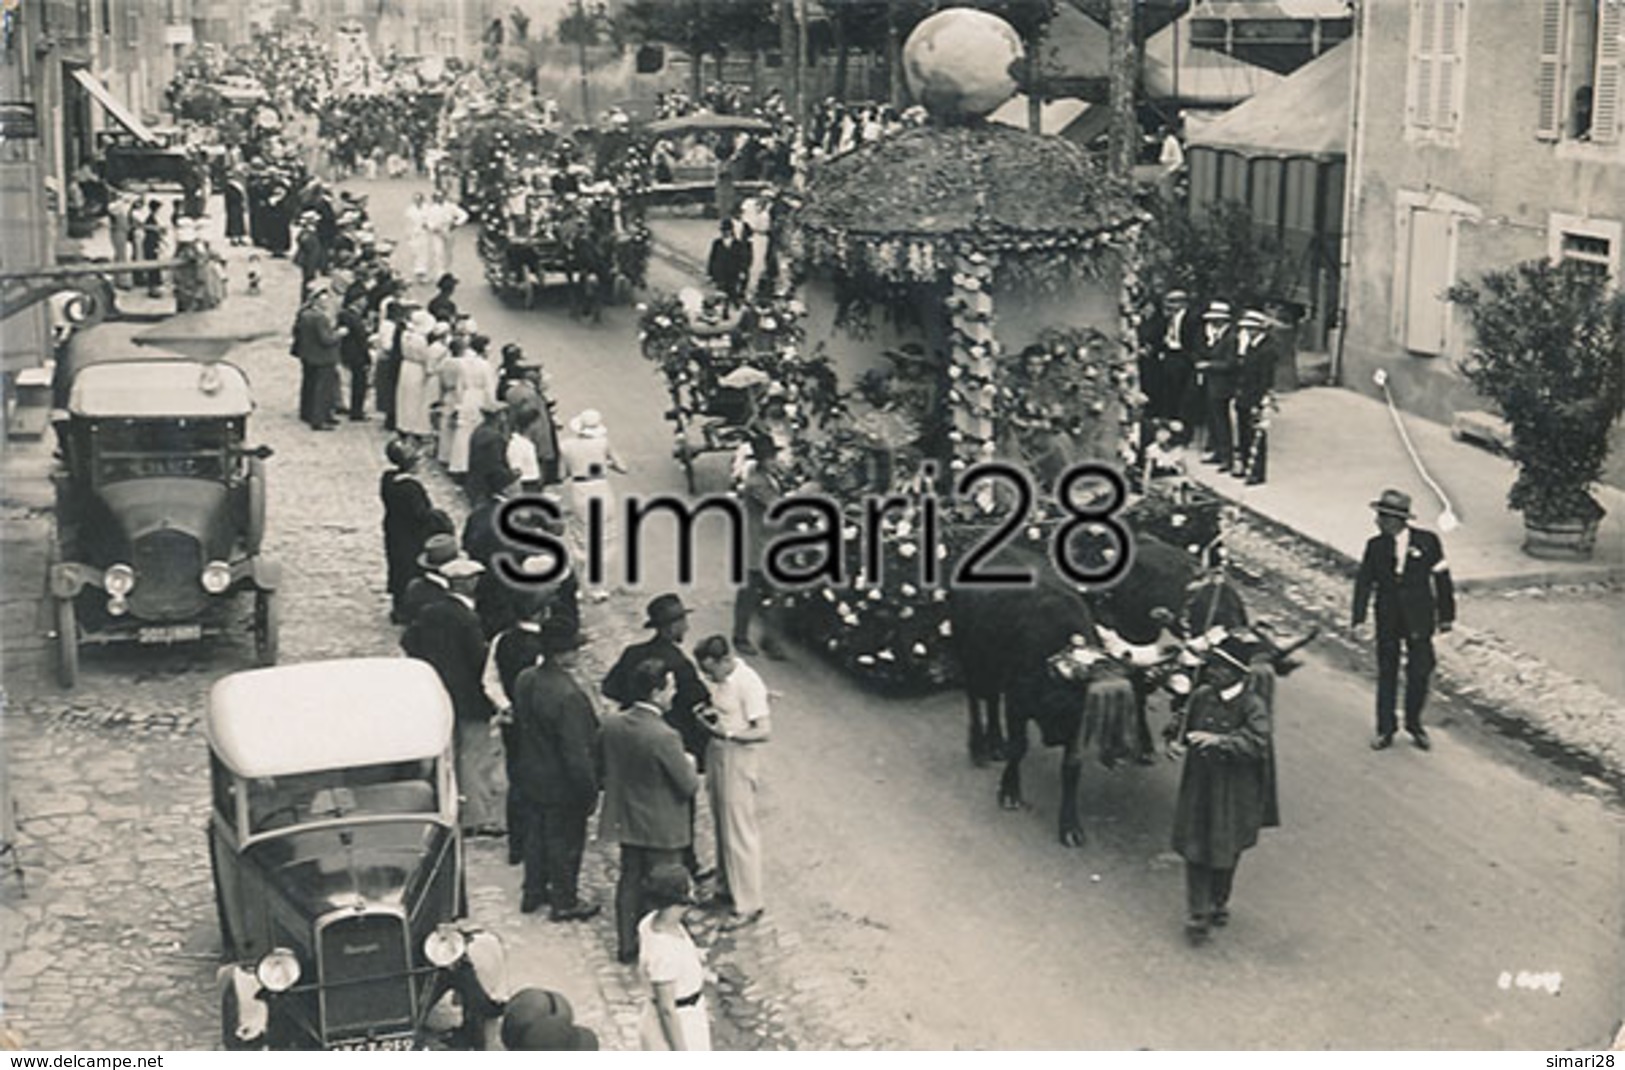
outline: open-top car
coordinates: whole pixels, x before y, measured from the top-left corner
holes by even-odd
[[[273,664],[277,656],[279,567],[262,553],[265,530],[265,448],[245,445],[246,424],[253,406],[247,376],[232,363],[196,359],[88,332],[73,339],[71,383],[65,411],[56,418],[60,454],[54,474],[56,530],[48,573],[60,680],[66,688],[77,682],[80,643],[170,644],[222,633],[235,622],[238,594],[252,594],[256,657],[260,664]]]
[[[210,752],[212,799],[209,840],[224,958],[220,976],[224,1041],[227,1047],[408,1049],[441,1043],[438,1026],[457,1026],[454,1039],[478,1047],[502,1008],[504,962],[496,936],[467,926],[464,864],[452,754],[452,703],[434,670],[421,660],[359,657],[237,672],[213,685],[205,726]]]

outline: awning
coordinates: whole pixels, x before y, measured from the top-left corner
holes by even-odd
[[[71,67],[70,72],[73,78],[120,124],[143,141],[153,145],[161,145],[160,138],[115,97],[108,88],[87,69],[80,67]]]
[[[1309,157],[1324,159],[1347,155],[1352,45],[1344,42],[1205,126],[1188,129],[1188,146],[1233,151],[1246,156]]]

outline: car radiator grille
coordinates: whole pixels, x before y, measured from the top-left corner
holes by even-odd
[[[130,596],[131,608],[138,617],[150,620],[174,620],[196,616],[204,607],[208,595],[201,587],[202,551],[199,542],[188,533],[161,529],[135,541],[133,566],[136,574],[136,582]]]
[[[326,926],[320,936],[322,1009],[325,1039],[329,1042],[364,1036],[398,1033],[411,1029],[414,1022],[409,953],[403,920],[394,915],[374,914],[342,918]]]

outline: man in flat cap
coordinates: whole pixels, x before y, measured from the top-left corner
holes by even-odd
[[[1390,747],[1395,733],[1401,648],[1405,659],[1404,727],[1417,748],[1428,751],[1432,744],[1421,720],[1435,663],[1432,639],[1435,632],[1450,632],[1455,616],[1453,584],[1439,536],[1408,523],[1413,517],[1410,495],[1390,487],[1370,504],[1375,513],[1378,532],[1366,545],[1355,583],[1352,623],[1359,636],[1374,596],[1375,633],[1378,676],[1376,699],[1376,733],[1370,744],[1375,751]]]

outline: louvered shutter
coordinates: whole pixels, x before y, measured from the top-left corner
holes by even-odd
[[[1433,110],[1433,125],[1436,129],[1454,131],[1459,127],[1460,94],[1457,82],[1462,66],[1462,58],[1458,44],[1458,36],[1465,13],[1462,0],[1439,0],[1437,19],[1437,35],[1434,53],[1433,76],[1436,86]]]
[[[1561,137],[1564,118],[1563,99],[1563,68],[1562,55],[1564,32],[1564,0],[1541,0],[1541,13],[1537,86],[1537,138],[1555,140]]]
[[[1591,140],[1597,143],[1613,144],[1619,140],[1622,108],[1622,62],[1625,58],[1625,42],[1621,39],[1625,31],[1625,0],[1603,0],[1599,5],[1598,32]]]
[[[1437,38],[1437,12],[1438,0],[1414,0],[1411,34],[1411,63],[1410,92],[1407,104],[1407,117],[1411,127],[1431,128],[1433,120],[1435,93],[1434,51]]]

